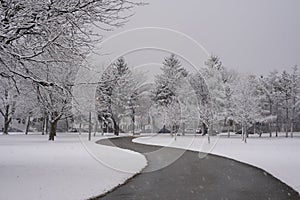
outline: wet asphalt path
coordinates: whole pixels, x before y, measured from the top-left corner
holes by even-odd
[[[280,200],[300,200],[299,194],[291,188],[266,172],[260,169],[229,159],[212,155],[208,155],[200,160],[198,152],[188,151],[184,151],[179,149],[145,145],[132,143],[132,137],[122,137],[118,138],[97,141],[97,143],[105,145],[114,145],[118,147],[135,151],[144,154],[148,161],[148,166],[144,169],[142,173],[129,180],[127,183],[117,188],[104,196],[95,199],[107,200],[152,200],[156,199],[167,200],[206,200]],[[161,169],[158,168],[168,165]]]

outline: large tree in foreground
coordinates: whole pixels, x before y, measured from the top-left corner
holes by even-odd
[[[35,73],[35,67],[41,65],[53,63],[67,62],[71,60],[83,58],[91,49],[94,42],[99,40],[103,36],[99,33],[99,29],[106,31],[123,25],[131,15],[130,10],[139,3],[133,1],[113,0],[66,0],[62,1],[46,0],[39,0],[41,1],[31,0],[22,1],[16,0],[0,0],[0,76],[10,77],[12,80],[16,76],[31,80],[38,84],[45,86],[51,86],[56,84],[49,81]]]

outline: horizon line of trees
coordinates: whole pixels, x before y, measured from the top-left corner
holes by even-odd
[[[300,129],[299,119],[300,115],[300,76],[297,65],[293,67],[291,73],[284,70],[280,73],[272,70],[267,76],[244,75],[224,67],[218,56],[212,55],[196,73],[190,73],[184,68],[176,55],[172,54],[164,59],[161,74],[155,77],[155,83],[151,85],[143,84],[145,78],[141,73],[137,74],[128,67],[125,58],[121,57],[104,71],[97,87],[96,96],[97,120],[102,131],[113,131],[117,136],[121,131],[120,122],[127,118],[134,134],[137,117],[143,121],[142,127],[150,123],[158,129],[169,128],[172,134],[180,130],[184,133],[184,129],[189,126],[201,128],[203,133],[207,133],[208,137],[216,131],[231,131],[241,129],[242,138],[246,142],[249,133],[256,133],[260,135],[264,132],[269,133],[271,138],[273,131],[277,137],[279,132],[284,131],[287,137]],[[84,116],[75,116],[71,111],[72,92],[71,87],[68,92],[52,87],[41,88],[39,84],[20,79],[20,87],[16,88],[13,84],[8,84],[6,79],[1,79],[1,105],[0,112],[4,120],[3,131],[8,132],[9,126],[13,118],[26,120],[25,132],[28,132],[32,119],[42,119],[42,134],[53,131],[51,138],[55,136],[58,121],[65,118],[68,128],[70,123],[75,123],[76,119],[83,120]],[[62,85],[71,83],[77,71],[75,68],[63,68],[52,66],[52,70],[56,68],[58,72],[46,74],[50,80],[54,80]],[[150,118],[154,121],[162,121],[160,127],[154,122],[150,122]],[[27,86],[31,84],[32,88]]]
[[[224,131],[226,127],[228,131],[240,128],[242,137],[245,143],[249,133],[256,133],[260,135],[264,132],[268,132],[272,136],[273,131],[277,137],[279,131],[285,131],[287,138],[289,131],[293,137],[293,132],[300,130],[299,118],[300,78],[297,66],[294,66],[291,73],[284,70],[281,74],[275,71],[266,76],[244,75],[240,74],[236,71],[225,68],[219,58],[213,55],[205,62],[205,66],[199,69],[198,73],[190,73],[183,67],[179,59],[173,53],[170,56],[165,58],[161,67],[162,73],[155,78],[155,84],[149,89],[148,87],[148,93],[145,97],[149,100],[146,112],[156,112],[156,118],[161,117],[162,124],[160,128],[167,128],[175,132],[192,122],[192,127],[196,123],[198,128],[202,128],[202,133],[207,132],[208,136],[216,130]],[[143,95],[134,93],[138,90],[132,86],[137,85],[142,86],[141,82],[135,82],[126,75],[132,73],[128,67],[124,58],[120,58],[112,65],[116,68],[121,67],[119,70],[107,69],[102,76],[102,82],[97,91],[99,120],[105,126],[112,125],[112,130],[117,135],[120,133],[119,124],[122,118],[128,116],[134,117],[138,115],[134,110],[140,107],[144,103],[143,101],[140,105],[138,99]],[[131,102],[132,94],[135,94],[134,106],[127,103]],[[118,80],[125,84],[118,83]],[[117,74],[120,78],[115,78]]]

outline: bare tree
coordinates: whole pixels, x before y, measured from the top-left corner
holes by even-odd
[[[49,119],[50,127],[49,140],[53,140],[56,135],[56,130],[58,121],[63,117],[67,118],[71,116],[72,103],[71,105],[72,97],[72,86],[74,83],[76,74],[78,69],[78,65],[70,65],[62,64],[60,65],[52,65],[51,68],[52,72],[48,74],[48,73],[43,70],[46,70],[42,68],[35,70],[41,73],[41,77],[46,76],[46,80],[60,84],[57,86],[53,86],[49,87],[45,86],[35,83],[35,90],[37,94],[38,101],[41,109]]]
[[[9,0],[11,1],[1,0],[0,5],[0,75],[13,79],[17,76],[34,81],[34,82],[43,86],[52,86],[56,84],[48,81],[39,76],[35,72],[36,65],[45,65],[49,63],[66,62],[75,59],[82,59],[91,49],[94,42],[102,38],[102,35],[96,32],[97,28],[106,31],[111,30],[115,27],[119,27],[126,23],[132,12],[124,12],[132,9],[137,5],[142,5],[138,2],[118,0],[85,0],[81,1],[71,0],[60,1],[46,0],[42,0],[38,2],[34,0],[21,1],[17,0]]]

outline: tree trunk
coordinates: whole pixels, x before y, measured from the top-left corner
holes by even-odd
[[[53,120],[55,121],[50,121],[50,128],[49,139],[50,141],[54,141],[55,135],[56,137],[56,132],[57,124],[58,120]]]
[[[106,123],[106,134],[110,133],[109,132],[109,123]],[[112,127],[111,126],[111,128],[112,128]]]
[[[185,123],[183,123],[182,128],[182,135],[185,136],[185,125],[186,127]]]
[[[49,132],[49,118],[47,114],[45,121],[45,133],[48,134]]]
[[[105,128],[104,123],[102,120],[101,122],[100,125],[101,123],[102,136],[104,136],[104,126]]]
[[[278,116],[276,116],[276,134],[275,132],[276,135],[274,136],[278,137],[278,131],[279,125],[278,120]]]
[[[249,139],[249,134],[246,128],[246,139],[245,139],[246,141],[248,137]]]
[[[287,121],[285,125],[286,131],[286,137],[288,137],[288,123]]]
[[[247,143],[247,135],[246,137],[247,133],[247,130],[244,124],[242,124],[242,141],[244,141],[244,143]]]
[[[114,119],[114,117],[112,117],[113,122],[114,126],[114,135],[118,136],[120,131],[119,128],[118,123],[117,125],[117,120]]]
[[[269,131],[269,136],[272,137],[272,133],[271,122],[268,123]]]
[[[26,128],[25,131],[26,136],[27,135],[29,130],[30,124],[30,114],[27,118]]]
[[[45,133],[45,130],[46,120],[45,116],[43,117],[42,126],[42,135],[46,134]]]
[[[11,122],[11,118],[5,116],[4,120],[4,124],[3,133],[4,135],[8,135],[8,131],[10,122]]]
[[[134,136],[135,132],[135,117],[133,113],[132,120],[132,133]]]
[[[231,122],[229,122],[229,126],[227,122],[226,126],[227,124],[227,131],[228,135],[227,135],[229,139],[230,135],[230,132]]]
[[[81,135],[81,133],[82,123],[80,121],[79,125],[79,129],[78,132],[79,130],[79,135]]]
[[[294,126],[293,120],[292,119],[291,126],[291,136],[293,139]]]
[[[263,136],[262,135],[262,130],[261,123],[259,123],[259,137]]]
[[[208,140],[208,144],[210,144],[210,129],[209,125],[207,130]]]
[[[67,116],[65,120],[66,120],[66,132],[70,131],[69,130],[69,122]]]
[[[242,141],[244,141],[244,127],[242,123],[242,132],[241,133]]]
[[[88,140],[91,141],[91,135],[92,129],[91,116],[91,112],[89,112],[89,129],[88,136]]]
[[[10,106],[8,104],[5,109],[5,112],[3,118],[4,116],[4,121],[3,134],[7,135],[8,133],[9,125],[12,119],[13,118],[9,117],[9,110]]]
[[[96,118],[95,123],[94,132],[94,136],[95,138],[97,131],[98,133],[98,120]]]
[[[233,122],[233,131],[235,134],[236,130],[236,125],[234,121]]]

